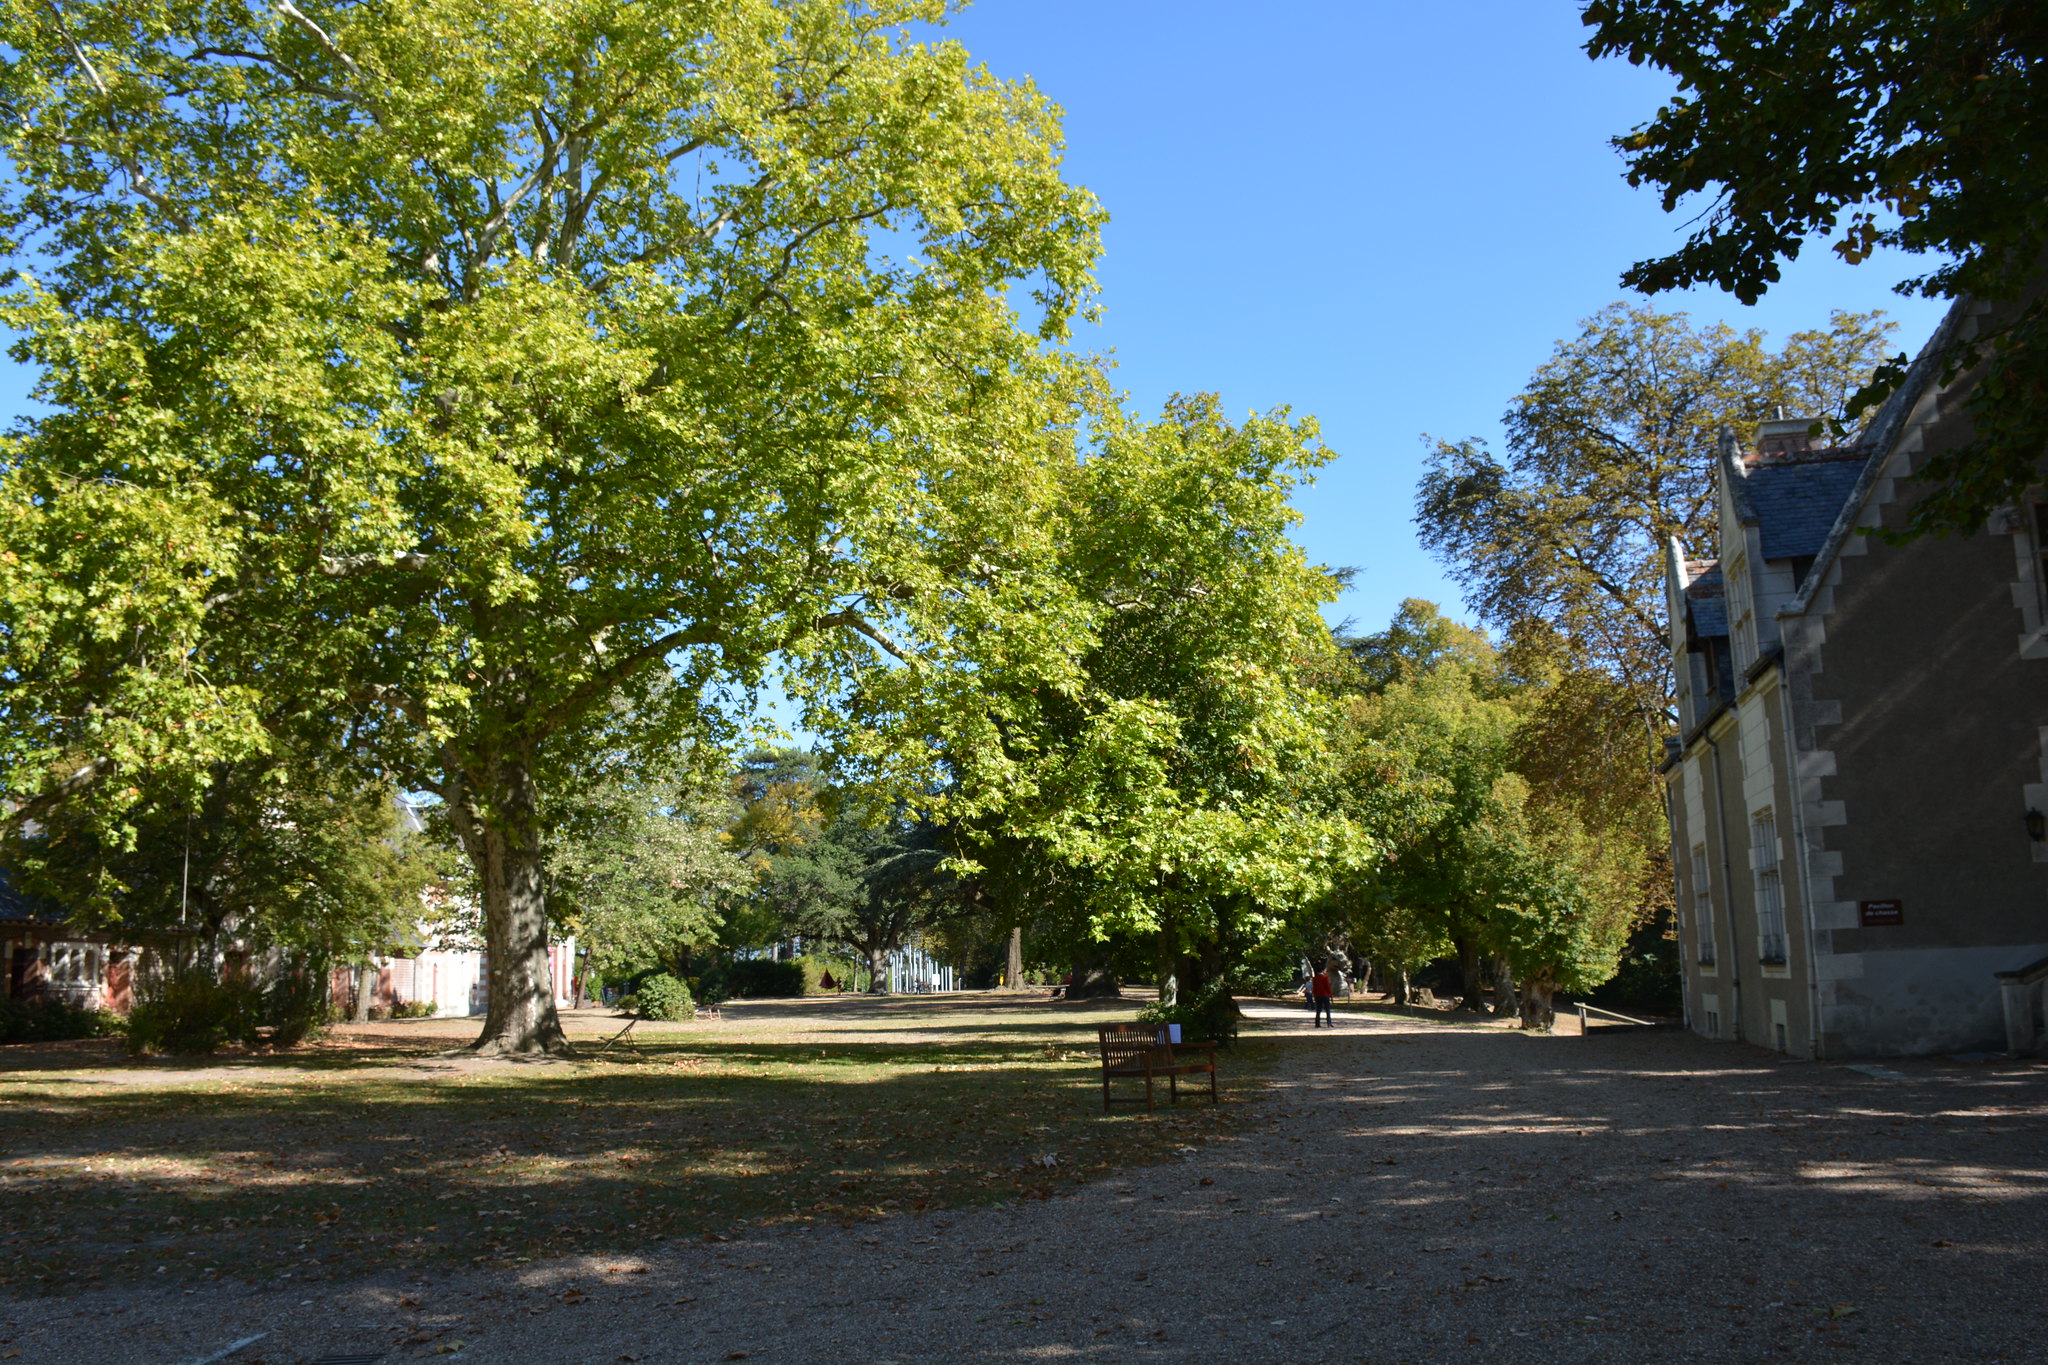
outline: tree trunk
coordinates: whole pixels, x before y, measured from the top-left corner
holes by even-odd
[[[1023,976],[1024,972],[1021,925],[1014,925],[1011,930],[1009,937],[1005,970],[1005,985],[1008,990],[1021,990],[1024,985]]]
[[[1495,984],[1495,998],[1492,1015],[1497,1018],[1507,1018],[1515,1016],[1518,1010],[1515,983],[1511,967],[1505,958],[1495,957],[1493,961]]]
[[[1468,938],[1461,937],[1453,940],[1458,959],[1463,993],[1458,1008],[1461,1012],[1481,1012],[1484,1008],[1480,950],[1477,943]]]
[[[1066,999],[1115,998],[1121,993],[1116,977],[1109,971],[1106,953],[1098,951],[1099,945],[1090,944],[1078,955],[1073,965],[1072,982],[1065,994]]]
[[[477,811],[461,774],[452,781],[451,815],[481,882],[487,961],[487,1009],[483,1032],[470,1049],[483,1054],[572,1055],[555,1007],[549,959],[542,867],[538,792],[524,762],[500,759],[494,766],[496,797],[487,816]]]
[[[886,951],[879,947],[869,948],[867,955],[870,976],[869,993],[876,994],[889,994],[888,965],[888,956]]]
[[[1406,1008],[1410,1003],[1412,995],[1408,968],[1405,964],[1391,965],[1387,968],[1387,984],[1396,1006]]]
[[[1554,1025],[1554,1002],[1555,979],[1551,969],[1545,968],[1525,975],[1521,984],[1521,1011],[1522,1026],[1528,1030],[1547,1031]]]
[[[356,971],[356,989],[352,1021],[359,1023],[368,1022],[375,977],[375,968],[372,960],[366,957]]]

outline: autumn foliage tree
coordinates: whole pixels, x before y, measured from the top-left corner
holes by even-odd
[[[1424,543],[1448,568],[1483,621],[1503,633],[1531,620],[1563,635],[1584,661],[1613,675],[1636,707],[1645,755],[1672,716],[1662,561],[1670,538],[1679,537],[1694,554],[1712,556],[1719,531],[1715,499],[1718,435],[1725,425],[1745,435],[1776,410],[1819,417],[1838,417],[1883,356],[1891,325],[1876,314],[1835,313],[1828,326],[1794,333],[1774,349],[1759,330],[1694,324],[1685,314],[1617,303],[1583,321],[1576,335],[1558,344],[1503,415],[1507,450],[1498,455],[1479,440],[1434,441],[1416,497],[1416,520]]]
[[[1710,283],[1754,303],[1808,243],[1819,243],[1854,265],[1884,246],[1927,256],[1930,268],[1898,282],[1899,292],[1990,302],[1998,312],[1983,330],[1956,339],[1942,358],[1950,374],[1982,365],[1970,400],[1976,436],[1918,471],[1933,487],[1912,511],[1912,530],[1968,530],[1992,507],[2039,479],[2039,455],[2048,444],[2048,306],[2039,274],[2048,244],[2048,10],[2030,0],[1591,0],[1583,9],[1590,54],[1660,67],[1676,78],[1678,92],[1639,126],[1615,138],[1632,184],[1656,187],[1667,210],[1691,214],[1691,230],[1678,250],[1633,265],[1622,283],[1650,293]],[[1905,379],[1904,356],[1882,368],[1849,407],[1864,412]]]

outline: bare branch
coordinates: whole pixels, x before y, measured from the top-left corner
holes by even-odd
[[[492,214],[477,231],[471,251],[473,271],[487,260],[508,223],[511,212],[535,189],[550,184],[555,177],[554,168],[561,152],[571,135],[565,134],[543,144],[538,165],[524,176],[501,201],[495,183],[487,183],[485,188],[492,205]]]

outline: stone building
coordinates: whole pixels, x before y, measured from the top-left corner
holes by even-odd
[[[1829,448],[1807,437],[1808,419],[1763,422],[1753,451],[1724,439],[1719,472],[1719,560],[1691,560],[1674,540],[1665,565],[1680,726],[1663,765],[1671,818],[1688,1023],[1695,1032],[1813,1058],[1896,1055],[2027,1045],[2039,1020],[2036,987],[1998,980],[2048,958],[2048,721],[2048,500],[2002,509],[1971,534],[1893,544],[1865,531],[1900,527],[1918,491],[1907,477],[1930,457],[1969,438],[1967,377],[1944,389],[1939,358],[1950,339],[1983,325],[1985,308],[1965,302],[1952,311],[1896,393],[1850,445]],[[2008,1021],[2007,995],[2025,1017]]]

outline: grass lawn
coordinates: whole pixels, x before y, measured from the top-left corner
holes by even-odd
[[[901,1001],[766,1002],[730,1008],[725,1022],[655,1027],[627,1059],[545,1064],[460,1064],[437,1056],[474,1029],[460,1020],[340,1031],[324,1047],[222,1064],[66,1065],[64,1052],[0,1051],[0,1185],[11,1211],[0,1237],[0,1286],[30,1292],[135,1280],[329,1278],[410,1265],[507,1264],[552,1255],[622,1256],[664,1239],[716,1237],[737,1227],[863,1218],[1038,1197],[1111,1169],[1156,1161],[1233,1125],[1251,1094],[1262,1048],[1250,1041],[1224,1057],[1224,1103],[1102,1113],[1093,1026],[1130,1017],[1136,1005],[1069,1007],[915,996]],[[584,1016],[579,1046],[616,1021]]]

